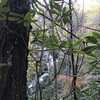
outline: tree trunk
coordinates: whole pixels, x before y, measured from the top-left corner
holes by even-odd
[[[3,20],[5,21],[0,21],[0,100],[27,100],[27,84],[26,86],[27,78],[26,79],[27,72],[27,64],[28,44],[28,38],[27,29],[28,28],[24,27],[24,23],[19,23],[19,24],[15,21],[7,21]],[[12,8],[10,7],[10,10],[16,13],[24,14],[25,16],[26,11],[27,13],[26,8],[25,9],[20,7],[21,9],[16,10],[17,8],[16,9],[17,4],[19,3],[14,3],[14,1],[19,2],[19,0],[9,0],[9,5],[13,5],[13,2],[15,6],[13,6]],[[25,12],[22,12],[23,9]],[[16,7],[14,9],[13,7]],[[21,2],[20,5],[21,7]],[[23,6],[25,7],[25,5]]]

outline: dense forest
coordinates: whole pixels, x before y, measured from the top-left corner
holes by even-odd
[[[99,100],[100,98],[100,22],[100,1],[98,0],[0,0],[0,100]]]

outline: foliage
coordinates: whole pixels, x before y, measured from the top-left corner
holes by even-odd
[[[48,85],[43,88],[40,86],[35,86],[38,87],[37,93],[40,100],[40,93],[42,96],[42,100],[56,100],[58,97],[58,100],[63,99],[67,97],[68,100],[72,100],[72,98],[70,98],[72,93],[68,94],[71,88],[73,88],[71,85],[72,83],[64,82],[67,81],[72,81],[72,78],[76,78],[74,76],[75,74],[78,78],[82,76],[80,70],[84,67],[82,66],[88,67],[88,72],[85,68],[86,72],[82,72],[87,75],[91,73],[100,74],[98,70],[99,69],[100,59],[99,52],[100,54],[100,33],[98,32],[91,32],[86,36],[84,36],[77,32],[75,35],[74,31],[71,31],[71,30],[72,21],[74,21],[73,14],[75,10],[73,7],[70,10],[69,4],[65,2],[62,2],[62,0],[49,0],[49,3],[45,0],[42,4],[39,0],[33,0],[31,5],[32,7],[25,16],[18,14],[10,12],[8,8],[6,6],[5,9],[7,9],[5,13],[9,12],[10,14],[14,16],[12,20],[17,20],[18,23],[23,22],[24,22],[25,27],[30,27],[30,23],[32,25],[32,29],[30,37],[29,48],[29,54],[28,58],[29,58],[28,80],[32,80],[33,78],[33,72],[36,76],[37,78],[36,82],[42,74],[45,66],[47,67],[48,62],[49,63],[53,63],[50,67],[49,65],[49,70],[48,72],[50,76],[50,81]],[[96,82],[92,82],[87,86],[83,86],[83,85],[79,88],[75,90],[79,99],[82,100],[99,100],[99,92],[100,94],[99,86]],[[67,76],[73,76],[68,78],[70,79],[68,80],[65,76],[63,79],[65,80],[61,80],[59,81],[56,76],[63,75],[65,74]],[[6,5],[6,0],[2,0],[0,3],[0,11],[2,11],[2,6]],[[29,100],[35,99],[35,95],[33,93],[32,97],[30,96],[29,95]],[[49,56],[48,58],[44,57],[45,53],[46,50]],[[47,61],[49,57],[52,57],[50,62]],[[35,59],[34,55],[38,56],[38,59],[39,60]],[[64,72],[67,68],[67,72],[64,73]],[[61,83],[62,87],[58,87],[61,85],[59,85]],[[60,93],[57,91],[61,90],[61,92]],[[74,62],[74,68],[72,65]],[[68,84],[69,88],[66,88]],[[40,85],[39,83],[36,84]],[[38,66],[37,64],[38,61]],[[72,16],[72,20],[71,19]]]

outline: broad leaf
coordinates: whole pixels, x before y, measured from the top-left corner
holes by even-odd
[[[92,32],[92,34],[95,38],[100,39],[100,33],[98,32]]]
[[[97,39],[93,36],[89,36],[85,37],[87,43],[91,43],[96,44],[97,43]]]

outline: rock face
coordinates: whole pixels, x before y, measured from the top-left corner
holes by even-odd
[[[36,92],[37,84],[38,84],[36,76],[35,78],[34,76],[33,80],[27,82],[28,91],[27,89],[27,91],[29,96],[31,96]],[[49,73],[45,73],[41,75],[38,80],[39,80],[39,84],[41,88],[44,88],[49,82],[49,77],[50,79]],[[38,88],[39,90],[39,87]]]

